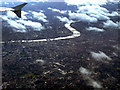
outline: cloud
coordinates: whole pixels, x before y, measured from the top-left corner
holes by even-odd
[[[89,83],[87,83],[95,88],[102,88],[102,87],[99,83],[92,79],[89,79]]]
[[[114,11],[112,13],[108,13],[107,16],[119,16],[118,12]]]
[[[49,7],[48,9],[56,12],[60,12],[60,10],[52,8]]]
[[[100,14],[90,14],[90,16],[95,18],[99,20],[108,20],[111,19],[107,16]]]
[[[41,12],[29,11],[32,12],[34,18],[35,18],[44,22],[49,22],[45,19],[48,18],[44,15],[45,14]]]
[[[48,0],[30,0],[31,3],[32,2],[48,2]],[[29,0],[28,0],[28,1],[29,1]]]
[[[8,2],[4,2],[4,4],[10,4]]]
[[[26,15],[30,13],[23,11],[21,12],[22,14],[21,13],[22,17],[21,15],[22,19],[29,19],[25,16],[28,16]]]
[[[103,32],[104,30],[105,29],[101,29],[94,27],[90,27],[86,29],[89,31],[94,31]]]
[[[71,0],[65,0],[65,2],[69,5],[92,5],[90,4],[98,5],[102,5],[107,3],[107,0],[75,0],[77,1]]]
[[[93,79],[91,78],[91,74],[94,74],[87,69],[83,67],[80,67],[79,70],[82,75],[84,79],[87,83],[89,85],[95,88],[101,88],[103,87],[99,84],[101,83],[99,83]]]
[[[18,18],[16,14],[15,13],[11,11],[7,11],[7,17],[12,19],[17,18]],[[27,16],[28,12],[22,11],[21,14],[22,15],[22,19],[27,19],[26,14]]]
[[[69,22],[72,21],[67,18],[68,17],[63,17],[57,16],[58,19],[63,22]]]
[[[26,21],[21,19],[22,20],[16,20],[17,22],[25,25],[26,26],[28,26],[33,28],[35,28],[33,29],[38,31],[44,29],[44,27],[40,24],[42,23],[35,22],[29,21],[31,20]]]
[[[79,70],[82,74],[88,75],[92,72],[89,72],[86,68],[82,67],[80,67]]]
[[[97,22],[99,20],[110,20],[110,17],[108,16],[118,16],[119,14],[115,11],[114,11],[111,13],[105,8],[101,6],[98,4],[86,4],[83,6],[78,6],[80,5],[77,6],[78,10],[75,11],[77,12],[73,12],[69,11],[69,13],[68,13],[71,19],[78,19],[84,21],[93,22]],[[84,1],[82,2],[86,2],[88,1]]]
[[[106,9],[98,5],[85,5],[87,6],[82,6],[78,7],[78,11],[76,12],[80,13],[84,13],[89,15],[90,16],[100,20],[106,20],[111,19],[107,16],[109,12],[107,9]]]
[[[98,5],[87,5],[83,6],[78,6],[78,11],[76,12],[86,12],[86,10],[89,14],[89,12],[95,14],[107,12],[109,12],[107,9],[102,7]]]
[[[110,2],[119,2],[119,0],[75,0],[77,1],[71,0],[65,0],[65,2],[69,5],[103,5]]]
[[[118,23],[115,23],[111,20],[107,20],[107,21],[103,23],[105,28],[109,28],[109,27],[113,28],[117,28],[118,27]]]
[[[17,16],[14,12],[10,11],[7,12],[7,17],[10,18],[17,18]]]
[[[10,24],[13,28],[14,27],[18,29],[26,29],[24,25],[18,23],[13,20],[9,20],[7,21],[9,25]]]
[[[64,2],[64,0],[12,0],[12,2]],[[7,2],[11,2],[11,0],[6,0]]]
[[[45,61],[41,59],[37,59],[35,63],[35,64],[38,63],[41,65],[44,65],[45,63]]]
[[[16,21],[13,20],[8,18],[7,16],[0,16],[0,17],[6,21],[7,21],[8,24],[12,27],[18,30],[16,31],[19,32],[25,32],[26,27],[25,26],[21,24],[16,22]]]
[[[107,0],[91,0],[93,1],[87,0],[78,0],[75,2],[72,0],[66,0],[66,2],[70,5],[77,5],[78,10],[75,11],[77,12],[73,12],[69,11],[69,15],[71,19],[78,19],[84,21],[93,22],[97,22],[99,20],[110,20],[110,17],[108,16],[118,16],[118,13],[115,11],[114,11],[111,13],[105,8],[100,5],[102,5],[107,3],[109,1]],[[81,6],[82,5],[84,6]]]
[[[22,11],[22,15],[23,17],[22,18],[18,18],[14,13],[10,11],[11,12],[7,12],[7,15],[2,15],[0,16],[3,20],[7,21],[7,22],[11,27],[16,28],[13,30],[16,30],[18,32],[26,32],[27,28],[33,28],[33,29],[38,31],[44,29],[44,27],[40,24],[42,23],[34,22],[33,22],[29,20],[24,20],[27,19],[26,15],[29,14],[29,13]],[[26,28],[26,26],[27,26],[27,27]]]
[[[27,2],[27,0],[20,0],[22,2]],[[18,1],[20,1],[18,0],[16,0]]]
[[[91,0],[93,1],[87,0],[82,1],[84,0],[75,0],[77,1],[71,0],[12,0],[12,2],[65,2],[71,5],[73,5],[74,3],[74,5],[87,4],[101,4],[99,5],[106,4],[108,2],[119,2],[119,0]],[[11,0],[6,0],[6,2],[11,2]]]
[[[98,52],[100,53],[91,52],[92,57],[96,60],[98,61],[107,60],[113,60],[111,58],[104,53],[100,51]]]
[[[54,11],[54,12],[58,12],[62,14],[67,14],[68,11],[67,10],[63,10],[55,9],[50,7],[47,9]]]
[[[73,13],[70,11],[69,10],[69,15],[70,19],[77,19],[82,21],[91,22],[97,22],[97,19],[93,17],[88,16],[87,14],[81,13]]]

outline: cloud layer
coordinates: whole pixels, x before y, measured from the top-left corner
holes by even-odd
[[[70,11],[69,10],[69,15],[70,19],[75,19],[88,22],[97,22],[97,19],[93,17],[88,16],[87,14],[79,13],[73,13]]]
[[[75,0],[77,1],[71,0],[65,0],[65,2],[69,5],[92,5],[90,4],[95,5],[101,5],[111,2],[118,2],[120,0]]]
[[[41,12],[29,11],[34,15],[32,16],[38,20],[40,20],[44,22],[49,22],[45,19],[48,18],[44,15],[45,14]]]
[[[21,19],[16,16],[15,13],[14,13],[10,11],[8,11],[6,15],[1,15],[0,18],[1,18],[6,21],[7,21],[8,24],[12,27],[13,27],[14,30],[18,32],[26,32],[28,28],[33,28],[33,30],[39,31],[43,29],[44,29],[44,28],[41,23],[37,22],[34,22],[30,20],[28,20],[30,19],[26,16],[31,13],[29,12],[22,11],[22,18]],[[39,16],[40,15],[42,19],[39,19],[39,17],[37,17],[37,19],[42,21],[45,22],[48,20],[43,19],[47,17],[42,13],[40,12],[41,13],[33,12],[34,17],[35,19],[35,16]]]
[[[118,28],[118,23],[115,23],[111,20],[107,20],[107,21],[103,23],[105,28]]]

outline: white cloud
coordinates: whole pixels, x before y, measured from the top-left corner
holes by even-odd
[[[67,10],[61,10],[60,13],[63,14],[67,14]]]
[[[30,2],[48,2],[48,0],[30,0]]]
[[[29,26],[33,28],[35,29],[33,30],[38,30],[38,31],[42,29],[44,29],[44,28],[41,24],[41,23],[29,21],[30,20],[26,21],[21,19],[22,20],[16,20],[17,22],[23,24],[27,26]]]
[[[9,15],[10,14],[14,12],[10,12],[6,14],[8,15],[7,16],[3,15],[0,16],[3,20],[7,21],[8,24],[12,27],[16,28],[16,31],[19,32],[26,32],[27,27],[25,26],[31,27],[35,30],[40,30],[45,28],[40,24],[42,23],[34,22],[33,22],[29,20],[28,21],[24,20],[25,18],[28,19],[25,17],[20,19],[20,18],[16,20],[11,20],[16,18],[16,15],[13,14],[13,16]],[[23,11],[23,16],[24,16],[29,13]]]
[[[107,16],[109,12],[108,10],[104,8],[99,6],[100,5],[87,5],[85,6],[81,6],[77,8],[80,9],[76,12],[81,13],[85,13],[92,17],[96,18],[100,20],[106,20],[111,19]]]
[[[29,12],[33,12],[32,13],[34,17],[35,18],[44,22],[49,22],[45,19],[48,18],[43,14],[45,13],[40,12],[31,11]]]
[[[10,11],[7,12],[7,17],[10,18],[17,18],[17,16],[14,12]]]
[[[40,63],[38,64],[44,65],[45,63],[45,61],[41,59],[37,59],[35,63]]]
[[[92,5],[90,4],[98,5],[102,5],[107,3],[107,0],[75,0],[77,1],[71,0],[65,0],[65,2],[69,5]]]
[[[63,22],[69,22],[72,21],[67,18],[68,17],[63,17],[57,16],[58,19]]]
[[[83,6],[78,6],[78,11],[76,12],[86,12],[84,13],[88,12],[89,14],[89,12],[95,14],[101,13],[105,13],[109,12],[107,9],[102,7],[98,5],[87,5]]]
[[[25,26],[21,24],[16,22],[17,21],[11,20],[9,20],[7,21],[9,25],[17,29],[19,29],[20,32],[25,32],[26,27]]]
[[[12,19],[17,18],[18,18],[16,14],[15,13],[11,11],[7,11],[7,17]],[[22,18],[23,19],[27,19],[26,15],[29,14],[27,12],[23,11],[21,12]]]
[[[100,51],[98,52],[100,53],[91,52],[92,57],[96,60],[100,61],[105,60],[113,60],[111,58],[104,53]]]
[[[87,0],[78,0],[76,1],[72,0],[12,0],[12,2],[65,2],[71,5],[71,4],[74,5],[88,4],[101,4],[99,5],[106,4],[108,2],[118,2],[120,0],[91,0],[93,1]],[[11,0],[6,0],[6,2],[11,2]]]
[[[47,0],[12,0],[12,2],[45,2],[49,0]],[[11,0],[4,0],[7,2],[11,2]]]
[[[91,22],[97,22],[97,19],[93,17],[88,16],[87,14],[81,13],[72,13],[70,10],[69,13],[70,19],[78,19],[82,21]]]
[[[6,16],[0,16],[3,20],[7,21],[8,24],[12,27],[17,29],[17,32],[25,32],[26,27],[23,25],[19,23],[18,23],[15,21],[11,19],[10,19]]]
[[[92,5],[90,4],[95,5],[103,5],[109,2],[118,2],[120,0],[75,0],[77,1],[73,0],[65,0],[65,2],[69,5]]]
[[[99,20],[108,20],[111,19],[107,16],[100,14],[90,14],[90,16],[95,18]]]
[[[118,12],[114,11],[112,13],[108,13],[107,16],[119,16]]]
[[[62,10],[56,9],[49,7],[48,9],[53,11],[58,12],[62,14],[67,14],[67,10]]]
[[[100,29],[95,27],[90,27],[86,29],[90,31],[94,31],[103,32],[104,30],[105,29]]]
[[[3,15],[0,15],[0,18],[4,20],[8,20],[8,17]]]
[[[27,19],[26,15],[30,13],[23,11],[21,12],[22,14],[21,13],[22,17],[21,15],[22,19]]]
[[[82,75],[84,79],[87,83],[89,85],[95,88],[101,88],[103,87],[99,84],[101,83],[99,83],[93,79],[91,78],[91,74],[94,74],[87,69],[83,67],[80,67],[79,70]]]
[[[102,87],[99,83],[92,79],[89,79],[89,85],[93,86],[95,88],[102,88]]]
[[[8,2],[4,2],[4,4],[10,4]]]
[[[87,68],[82,67],[80,67],[79,70],[82,74],[88,75],[92,73],[90,72],[86,69]]]
[[[110,20],[110,17],[108,16],[118,16],[118,13],[114,11],[111,13],[105,8],[100,5],[105,4],[109,1],[107,0],[91,0],[93,1],[87,0],[79,0],[75,1],[71,0],[66,0],[67,3],[71,5],[77,5],[78,11],[77,9],[76,13],[71,13],[69,10],[69,15],[71,19],[79,19],[83,21],[87,21],[88,19],[88,22],[97,22],[97,20]],[[80,6],[80,5],[84,5],[85,6]]]
[[[60,10],[52,8],[49,7],[48,9],[56,12],[60,12]]]
[[[18,2],[27,2],[27,0],[15,0]]]
[[[11,26],[16,28],[19,29],[25,29],[25,25],[24,27],[23,25],[16,22],[12,20],[8,20],[8,22]]]
[[[113,22],[112,20],[107,20],[107,21],[103,23],[105,28],[110,28],[108,27],[117,28],[118,26],[118,24]]]

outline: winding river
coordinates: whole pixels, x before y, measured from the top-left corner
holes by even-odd
[[[24,42],[22,43],[27,42],[40,42],[53,41],[62,40],[75,38],[80,36],[81,35],[79,31],[77,31],[74,27],[73,29],[70,25],[72,24],[70,23],[75,23],[73,22],[69,22],[64,25],[64,26],[73,33],[71,36],[59,37],[57,38],[45,39],[31,40],[19,40],[13,41],[9,41],[9,43],[20,42]],[[6,43],[4,42],[0,42],[1,43]]]

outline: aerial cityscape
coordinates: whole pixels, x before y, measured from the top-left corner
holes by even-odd
[[[2,21],[2,41],[0,42],[2,45],[2,89],[15,88],[29,88],[50,89],[62,89],[69,90],[67,89],[80,90],[87,90],[85,89],[92,90],[96,89],[111,90],[111,89],[118,90],[120,87],[120,56],[119,58],[120,48],[119,44],[120,42],[119,35],[120,29],[120,25],[119,2],[112,0],[92,0],[94,1],[86,0],[80,0],[76,1],[72,0],[66,0],[63,2],[49,2],[46,0],[43,2],[37,0],[30,2],[24,2],[17,0],[21,2],[0,2],[3,7],[10,8],[6,11],[2,11],[0,18]],[[18,10],[18,5],[24,5],[19,13],[13,10]]]

